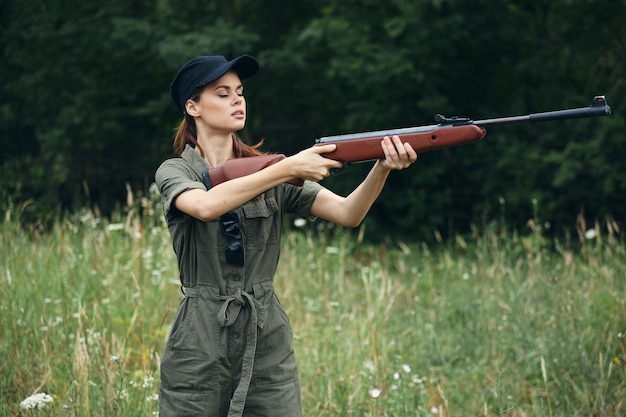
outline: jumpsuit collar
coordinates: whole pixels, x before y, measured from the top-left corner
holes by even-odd
[[[198,174],[200,177],[203,171],[209,167],[208,163],[194,150],[194,148],[187,144],[180,157],[185,160]]]

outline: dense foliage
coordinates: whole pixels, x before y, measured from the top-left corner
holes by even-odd
[[[607,94],[614,110],[611,118],[493,127],[482,143],[424,154],[412,170],[394,174],[368,220],[368,230],[382,230],[423,236],[435,228],[447,233],[498,218],[519,229],[534,215],[557,231],[573,226],[579,212],[590,218],[613,216],[623,225],[626,200],[626,170],[622,161],[625,150],[624,69],[626,53],[626,3],[622,0],[515,1],[403,0],[250,1],[144,0],[126,1],[1,0],[0,5],[0,166],[0,200],[34,201],[28,208],[33,219],[89,205],[107,214],[124,201],[128,189],[147,191],[159,162],[171,154],[171,138],[180,117],[169,97],[168,84],[183,61],[200,54],[253,54],[261,60],[262,72],[246,84],[249,113],[248,126],[242,136],[252,143],[264,138],[269,149],[290,154],[311,145],[317,136],[429,124],[436,113],[481,119],[588,105],[595,94]],[[328,187],[344,194],[361,179],[366,167],[356,167],[348,174],[325,181]]]

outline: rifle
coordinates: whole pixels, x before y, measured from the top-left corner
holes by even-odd
[[[484,138],[486,134],[485,126],[499,124],[557,120],[606,116],[611,115],[611,109],[604,95],[595,97],[589,107],[552,111],[519,116],[496,118],[474,121],[465,117],[454,117],[448,118],[439,114],[434,117],[437,124],[432,125],[350,134],[323,137],[315,140],[315,146],[330,144],[336,144],[336,149],[322,156],[345,163],[354,163],[370,161],[385,157],[380,143],[384,137],[397,135],[403,143],[409,143],[418,154],[423,152],[475,142]],[[204,171],[203,179],[207,187],[214,186],[225,181],[254,173],[287,158],[283,153],[266,155],[228,160],[221,166]],[[302,179],[292,179],[289,183],[300,186],[304,183]]]

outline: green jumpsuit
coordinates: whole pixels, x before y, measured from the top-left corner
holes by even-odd
[[[181,281],[185,294],[176,313],[161,361],[160,417],[227,417],[241,416],[252,417],[301,417],[300,389],[292,341],[292,332],[289,321],[274,292],[273,281],[279,258],[282,218],[285,213],[295,213],[303,217],[310,217],[310,208],[321,185],[307,181],[303,187],[284,184],[261,194],[237,209],[244,249],[244,266],[228,264],[224,250],[233,238],[223,233],[220,219],[202,222],[177,210],[174,205],[175,198],[187,189],[207,189],[202,181],[202,173],[209,165],[188,145],[181,157],[167,160],[161,164],[155,175],[162,199],[165,215],[177,257]]]

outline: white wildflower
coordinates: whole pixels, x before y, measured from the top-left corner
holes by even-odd
[[[596,238],[597,234],[596,230],[593,228],[586,230],[584,235],[586,239],[590,240]]]
[[[432,414],[439,414],[439,408],[436,406],[432,406],[430,410]]]
[[[20,404],[20,409],[41,409],[45,407],[49,403],[53,402],[55,400],[51,396],[45,393],[37,393],[23,400]]]
[[[306,219],[302,218],[296,218],[293,222],[294,226],[298,228],[304,227],[307,223]]]
[[[371,398],[376,399],[380,396],[382,391],[379,389],[377,388],[373,388],[369,390],[369,394]]]
[[[115,223],[107,225],[106,230],[109,231],[113,231],[124,230],[124,224],[122,223]]]
[[[145,377],[144,376],[142,383],[141,382],[141,387],[146,388],[150,388],[152,385],[154,381],[154,377],[150,375]]]
[[[406,373],[410,373],[411,371],[411,367],[409,365],[405,364],[402,367],[404,372]]]
[[[412,379],[412,383],[415,384],[422,385],[428,379],[425,377],[420,377],[417,375],[413,375]]]

